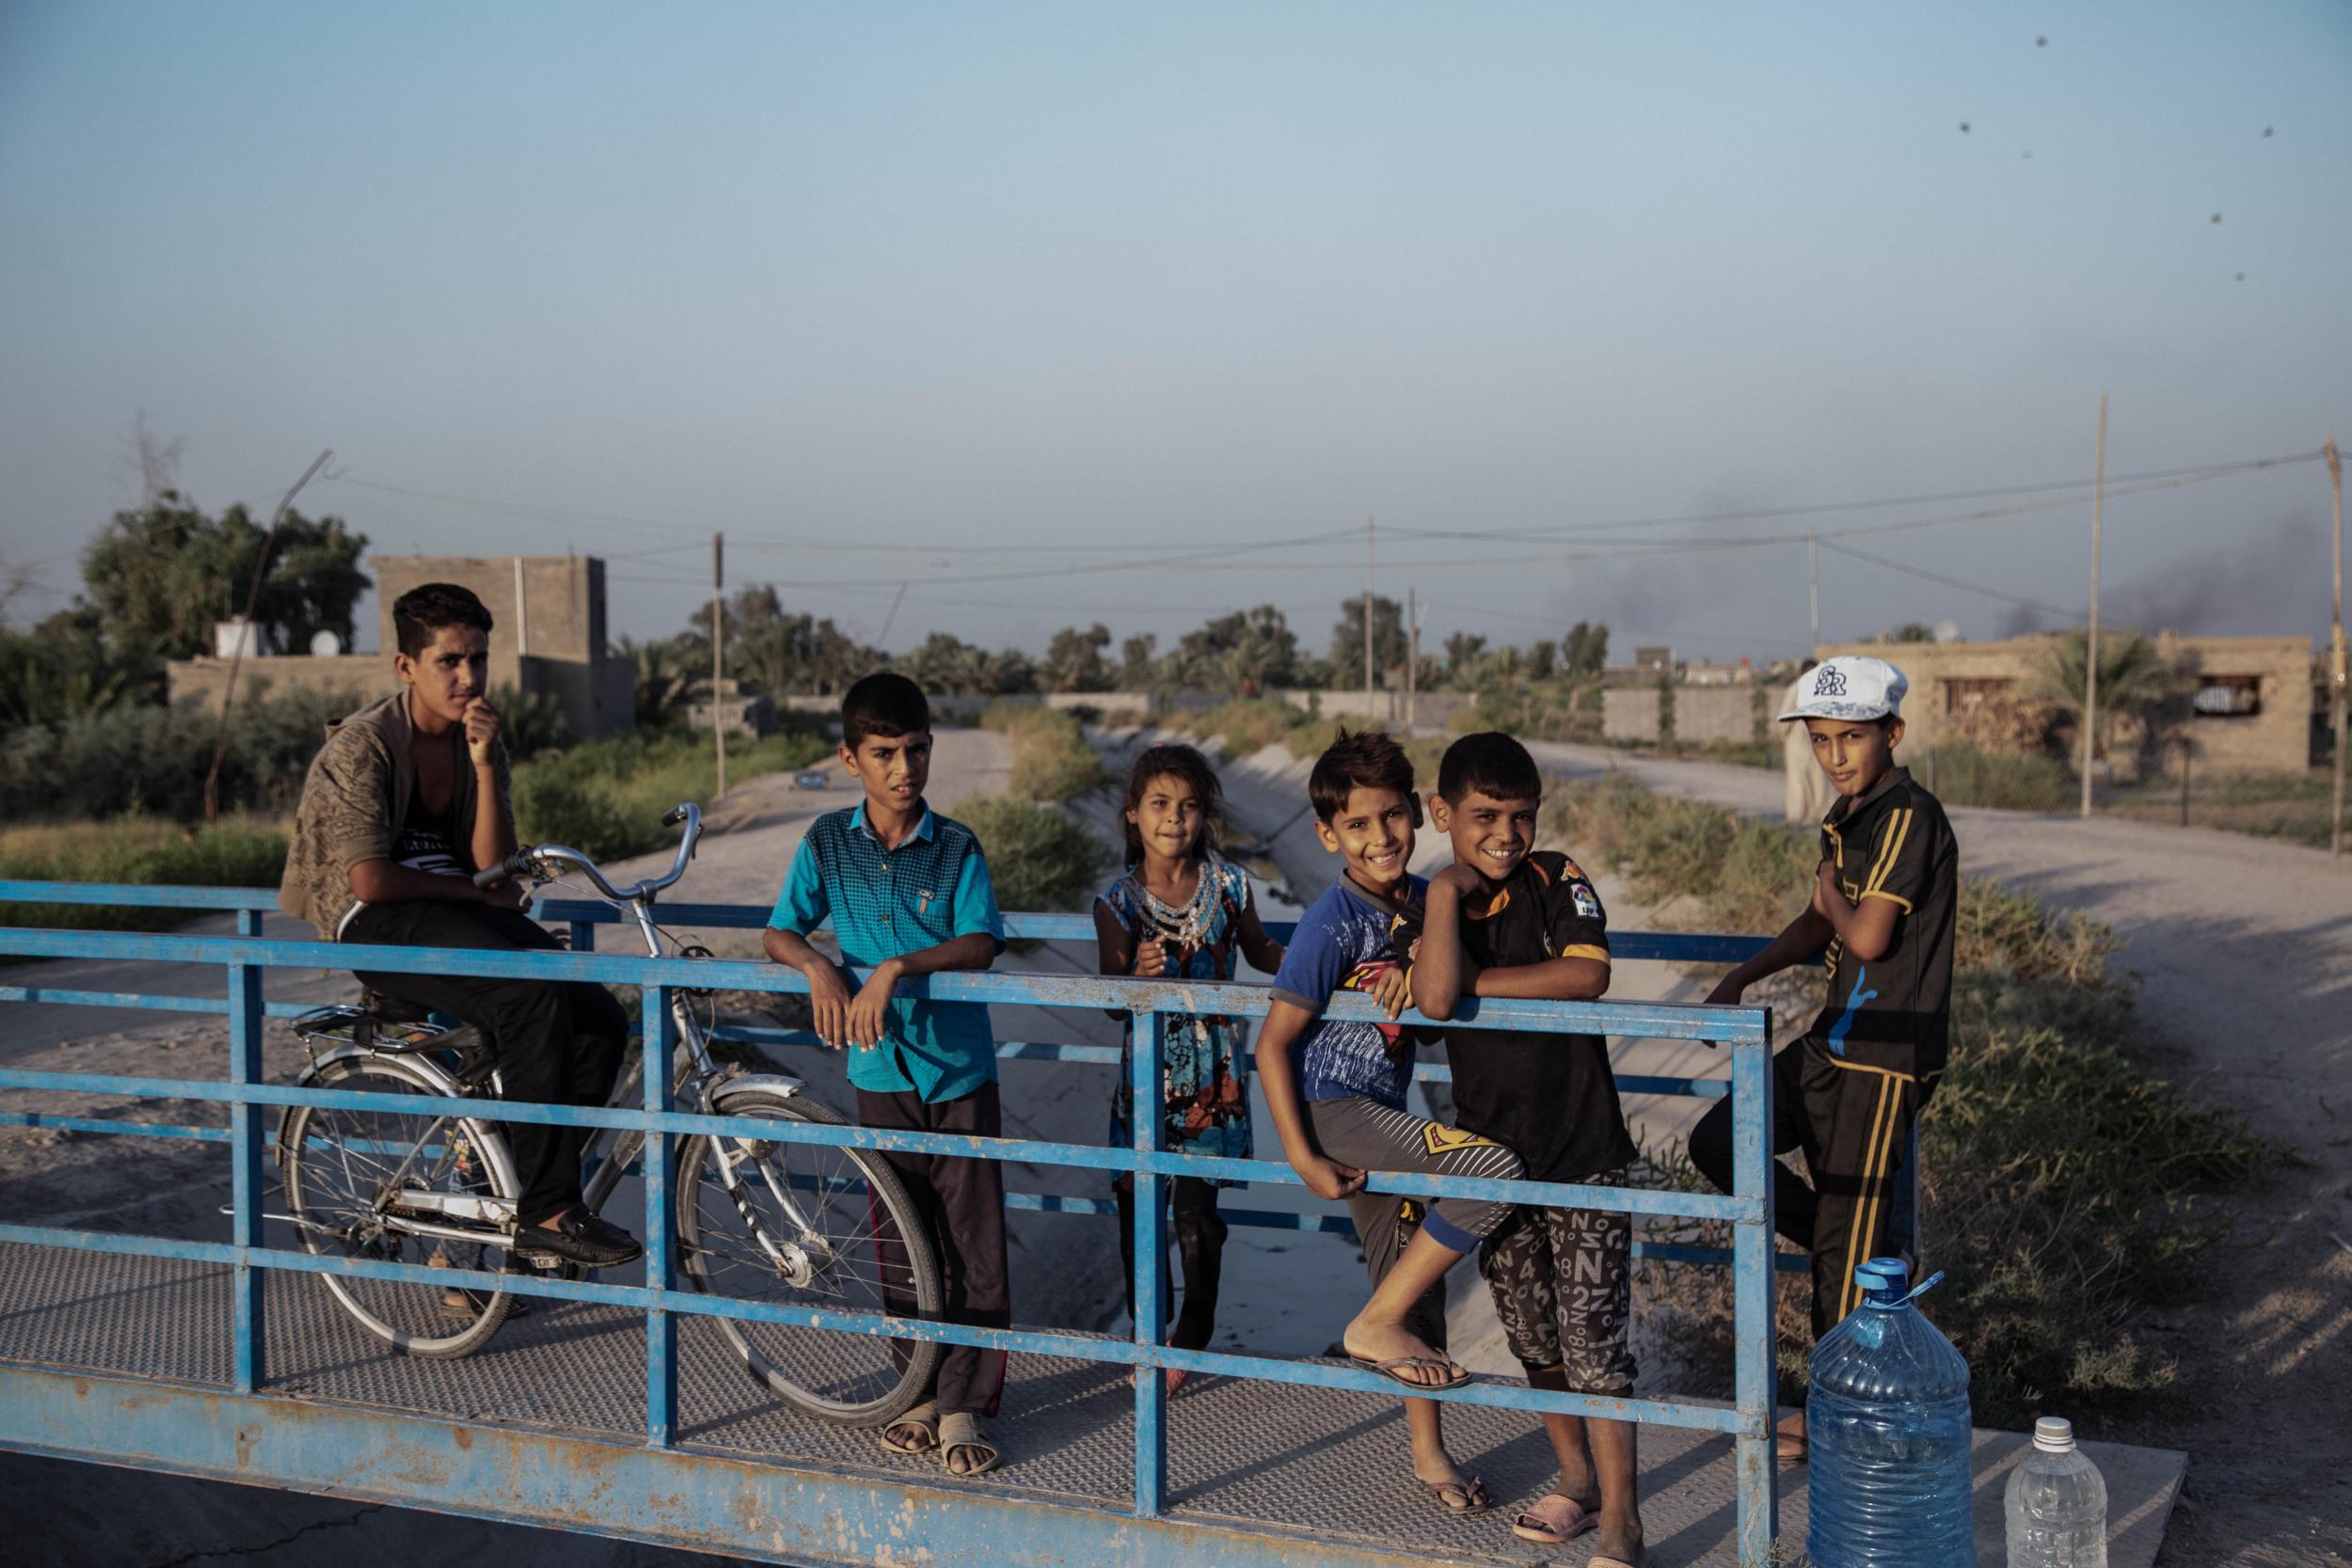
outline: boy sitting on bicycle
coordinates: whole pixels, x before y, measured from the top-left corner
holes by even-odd
[[[931,812],[924,800],[932,747],[928,702],[919,687],[901,674],[877,673],[856,682],[844,696],[840,760],[865,789],[862,804],[818,817],[798,848],[763,940],[767,955],[807,976],[818,1035],[831,1048],[852,1047],[848,1074],[866,1127],[1000,1137],[1002,1125],[992,1023],[984,1005],[893,997],[898,979],[941,972],[988,969],[1003,947],[1003,927],[986,859],[971,829]],[[960,1156],[883,1151],[932,1231],[941,1268],[946,1321],[970,1326],[1009,1328],[1010,1317],[1001,1167],[995,1161]],[[1004,1377],[1004,1354],[972,1346],[948,1345],[921,1402],[881,1433],[884,1448],[898,1454],[936,1450],[950,1474],[977,1475],[997,1467],[1001,1452],[978,1423],[997,1411]],[[878,1234],[885,1307],[894,1315],[914,1315],[904,1248],[894,1233]],[[806,937],[830,918],[841,948],[841,966],[812,946]]]
[[[479,890],[471,877],[516,850],[507,752],[499,736],[500,717],[485,700],[491,613],[469,590],[436,582],[406,593],[392,606],[402,692],[369,705],[333,726],[307,773],[279,895],[279,909],[316,927],[326,941],[389,945],[506,950],[560,948],[561,942],[522,912],[523,893],[513,881]],[[382,995],[455,1015],[495,1041],[504,1099],[598,1107],[612,1092],[629,1029],[627,1012],[596,984],[360,971],[357,977]],[[513,1253],[535,1263],[606,1267],[630,1261],[643,1251],[631,1234],[586,1211],[580,1187],[581,1154],[592,1129],[505,1123],[520,1188]]]

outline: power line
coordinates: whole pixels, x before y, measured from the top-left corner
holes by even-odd
[[[2032,599],[2014,595],[1976,583],[1833,543],[1824,537],[1821,547],[1883,568],[2069,621],[2079,621],[2083,617],[2077,612]]]

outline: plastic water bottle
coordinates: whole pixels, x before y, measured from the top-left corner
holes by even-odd
[[[2069,1420],[2044,1417],[2036,1421],[2033,1448],[2011,1474],[2005,1494],[2008,1568],[2106,1568],[2106,1495],[2103,1477],[2093,1463],[2077,1449]]]
[[[1967,1364],[1947,1338],[1912,1305],[1914,1297],[1935,1284],[1940,1274],[1912,1291],[1905,1263],[1892,1258],[1872,1259],[1856,1268],[1863,1304],[1819,1342],[1811,1356],[1807,1412],[1809,1518],[1806,1548],[1815,1568],[1973,1568],[1977,1560],[1971,1519],[1971,1432]]]

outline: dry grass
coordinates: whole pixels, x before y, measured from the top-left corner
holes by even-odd
[[[282,873],[288,839],[277,822],[239,816],[194,831],[148,816],[87,822],[16,826],[0,831],[0,879],[240,887],[275,887]],[[194,917],[193,911],[56,904],[0,905],[0,925],[92,929],[167,929]]]

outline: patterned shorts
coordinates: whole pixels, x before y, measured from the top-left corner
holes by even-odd
[[[1630,1391],[1637,1372],[1629,1343],[1630,1292],[1630,1216],[1622,1211],[1519,1208],[1481,1244],[1480,1265],[1511,1351],[1532,1375],[1559,1369],[1568,1392],[1617,1395]],[[1618,1170],[1566,1180],[1589,1186],[1625,1186],[1628,1173]]]

